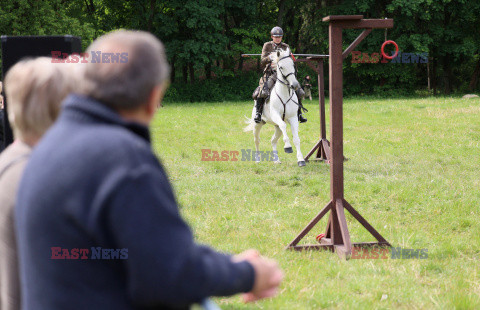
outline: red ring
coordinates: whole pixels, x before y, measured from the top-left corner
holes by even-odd
[[[390,60],[398,56],[399,48],[397,44],[393,41],[391,40],[387,40],[389,41],[386,41],[382,44],[381,49],[382,56],[387,59],[391,59]],[[395,54],[393,56],[389,56],[385,54],[384,49],[384,47],[388,44],[393,44],[395,46],[396,50]]]
[[[319,234],[316,238],[316,239],[319,243],[321,239],[325,237],[325,234],[321,233],[323,234]]]

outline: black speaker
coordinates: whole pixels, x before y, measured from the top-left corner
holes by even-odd
[[[81,38],[69,35],[62,36],[1,36],[2,64],[2,80],[4,79],[6,74],[11,67],[20,60],[24,58],[41,56],[52,57],[52,52],[57,51],[70,54],[75,53],[81,53]],[[8,119],[8,98],[4,97],[4,121],[3,140],[5,148],[13,142],[13,134]]]

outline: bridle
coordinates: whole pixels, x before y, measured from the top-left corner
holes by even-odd
[[[283,73],[279,65],[280,61],[285,60],[283,59],[291,58],[291,56],[290,55],[280,58],[277,62],[277,70],[281,73],[282,77],[286,82],[286,83],[280,80],[279,81],[283,84],[289,87],[290,89],[290,84],[287,78],[291,75],[295,75],[295,69],[294,71],[289,73],[286,75]]]
[[[281,58],[277,61],[277,69],[280,73],[282,77],[286,82],[281,81],[283,80],[278,79],[276,80],[287,86],[289,93],[289,97],[287,101],[285,103],[275,89],[275,93],[276,93],[284,108],[282,119],[284,121],[285,121],[285,117],[286,105],[289,101],[291,101],[298,105],[299,105],[297,101],[296,103],[292,98],[296,91],[292,91],[291,88],[290,84],[287,78],[291,75],[295,75],[296,71],[296,70],[285,75],[282,71],[279,65],[280,61],[284,59],[291,58],[290,54]]]

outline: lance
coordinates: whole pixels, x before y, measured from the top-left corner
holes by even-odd
[[[321,58],[328,58],[329,56],[330,55],[316,54],[292,54],[296,57],[304,57]],[[261,56],[261,54],[241,54],[242,57],[259,56]]]

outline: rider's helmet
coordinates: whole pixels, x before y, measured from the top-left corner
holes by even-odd
[[[281,37],[283,36],[283,32],[282,28],[281,28],[277,26],[273,28],[272,27],[271,34],[272,36],[277,37]]]

